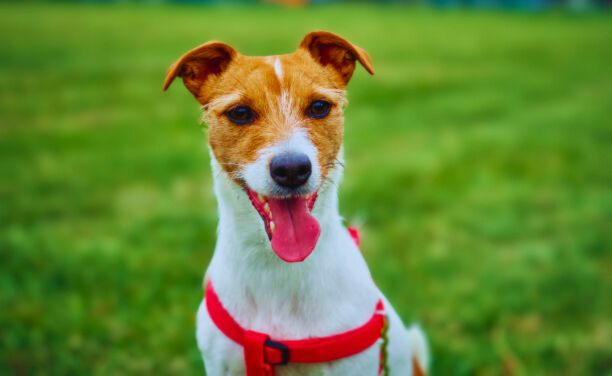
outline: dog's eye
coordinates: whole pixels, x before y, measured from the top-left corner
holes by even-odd
[[[238,125],[245,125],[253,122],[255,118],[255,114],[253,110],[249,107],[240,105],[232,108],[225,113],[225,114],[229,120]]]
[[[331,103],[321,100],[316,100],[311,103],[307,109],[306,113],[309,117],[317,119],[321,119],[326,117],[329,113],[331,109]]]

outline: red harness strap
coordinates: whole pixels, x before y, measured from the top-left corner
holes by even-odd
[[[385,324],[384,306],[382,300],[378,301],[375,311],[369,321],[357,328],[343,333],[326,337],[312,338],[301,340],[273,340],[266,334],[244,329],[235,321],[223,306],[209,281],[206,286],[206,308],[213,322],[223,334],[244,348],[244,356],[247,376],[275,376],[274,366],[290,363],[319,363],[332,361],[358,354],[376,343],[380,337]]]

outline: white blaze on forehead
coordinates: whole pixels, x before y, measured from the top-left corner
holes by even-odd
[[[276,57],[274,63],[274,70],[276,75],[280,82],[281,79],[282,80],[283,75],[283,71],[280,59],[279,57]]]

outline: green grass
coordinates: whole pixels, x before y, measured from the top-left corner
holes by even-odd
[[[198,106],[180,83],[162,95],[161,85],[167,66],[185,50],[210,39],[222,39],[248,54],[273,54],[291,51],[307,31],[320,28],[333,30],[368,49],[378,74],[371,78],[360,70],[351,84],[346,130],[346,176],[342,186],[341,207],[347,219],[364,221],[364,251],[375,278],[406,321],[419,320],[430,335],[436,375],[611,375],[612,207],[612,19],[609,15],[533,14],[481,12],[447,12],[397,7],[315,7],[304,10],[285,10],[271,7],[245,8],[1,5],[0,11],[0,375],[136,375],[199,374],[203,370],[194,339],[194,315],[202,295],[201,280],[215,241],[216,211]]]

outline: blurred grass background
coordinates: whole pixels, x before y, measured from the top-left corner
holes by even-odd
[[[369,50],[378,74],[372,78],[360,71],[351,84],[346,126],[346,175],[341,194],[341,209],[349,220],[365,221],[363,249],[376,280],[406,321],[420,320],[431,339],[435,375],[612,375],[611,269],[612,169],[612,20],[609,14],[521,13],[442,11],[394,6],[336,6],[295,9],[248,7],[144,6],[3,4],[0,9],[0,375],[147,375],[201,374],[203,370],[194,337],[194,315],[202,295],[201,280],[215,241],[216,211],[198,106],[179,82],[166,95],[160,91],[166,69],[183,51],[210,39],[222,39],[247,54],[275,54],[292,51],[306,32],[322,27],[340,34]]]

